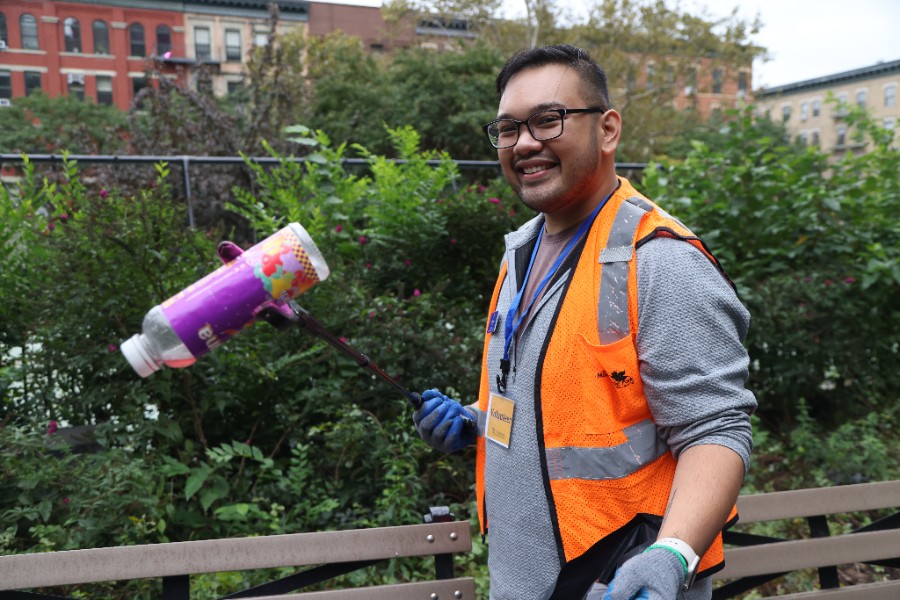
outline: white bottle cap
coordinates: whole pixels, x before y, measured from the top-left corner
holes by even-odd
[[[120,347],[122,353],[132,367],[140,377],[145,378],[160,369],[160,364],[152,357],[143,334],[136,334],[129,339],[123,342]]]

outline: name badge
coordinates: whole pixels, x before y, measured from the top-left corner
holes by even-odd
[[[489,321],[486,328],[486,334],[493,334],[496,329],[499,317],[499,311],[494,311],[490,316]]]
[[[488,409],[488,417],[486,431],[486,437],[505,448],[509,448],[514,409],[515,405],[514,401],[508,398],[492,393],[489,400]]]

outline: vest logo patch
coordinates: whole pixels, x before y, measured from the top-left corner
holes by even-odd
[[[620,371],[614,371],[610,374],[605,371],[597,373],[597,377],[600,378],[610,377],[613,381],[616,388],[623,388],[632,385],[634,382],[633,378],[626,374],[625,370]]]

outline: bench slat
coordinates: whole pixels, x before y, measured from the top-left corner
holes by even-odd
[[[475,582],[473,578],[459,578],[453,579],[348,589],[249,598],[248,600],[426,600],[433,598],[452,600],[475,600]]]
[[[738,497],[737,505],[741,523],[746,523],[803,517],[888,508],[900,507],[900,480],[841,486],[747,495]]]
[[[0,590],[23,589],[85,583],[270,568],[467,552],[471,550],[470,524],[467,520],[357,530],[303,533],[248,538],[235,538],[67,551],[47,553],[0,556]],[[427,541],[430,534],[434,541]]]
[[[900,530],[887,530],[826,537],[763,544],[742,548],[727,548],[725,568],[712,576],[715,580],[747,577],[805,569],[887,559],[900,557]]]
[[[858,584],[836,589],[821,590],[784,595],[772,597],[777,600],[885,600],[900,597],[900,580],[866,584]]]

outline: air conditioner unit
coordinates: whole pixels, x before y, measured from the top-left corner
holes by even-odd
[[[72,83],[83,85],[85,84],[84,74],[69,73],[67,77],[68,84],[74,84]]]
[[[4,40],[0,40],[0,51],[6,50],[7,49],[7,45],[5,41]]]
[[[4,98],[0,98],[0,107],[8,107],[12,106],[11,100],[9,99]]]

